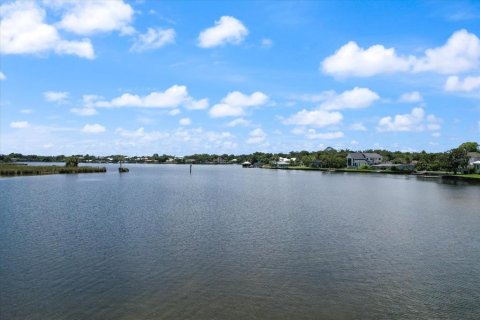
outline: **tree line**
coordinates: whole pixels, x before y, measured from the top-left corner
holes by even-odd
[[[424,151],[418,152],[407,152],[372,149],[357,151],[346,149],[337,150],[331,147],[317,151],[292,151],[288,153],[272,153],[256,152],[249,154],[194,154],[181,157],[156,153],[150,156],[141,156],[129,157],[122,155],[97,156],[86,154],[82,154],[68,156],[62,155],[53,156],[25,155],[17,153],[11,153],[7,155],[0,155],[0,162],[24,161],[47,162],[65,162],[72,165],[72,161],[83,162],[117,162],[121,161],[141,163],[165,163],[169,162],[180,163],[214,164],[223,163],[241,163],[246,161],[259,164],[268,164],[283,158],[295,159],[290,162],[291,166],[315,166],[323,168],[346,168],[346,155],[352,152],[374,152],[380,154],[383,158],[383,162],[398,164],[415,162],[417,170],[455,172],[460,168],[464,168],[468,163],[468,152],[480,152],[478,142],[466,142],[453,149],[443,152],[432,153]]]

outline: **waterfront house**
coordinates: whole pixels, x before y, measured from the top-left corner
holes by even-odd
[[[469,152],[468,151],[467,156],[469,160],[469,165],[472,165],[474,162],[479,161],[480,161],[480,152]]]
[[[369,166],[381,164],[383,157],[377,153],[367,153],[355,152],[353,153],[349,153],[346,158],[347,162],[347,167],[352,167],[357,168],[363,166]]]
[[[480,162],[480,152],[468,152],[467,155],[468,159],[468,163],[466,167],[460,169],[460,172],[463,173],[468,173],[472,172],[479,173],[480,171],[475,165],[476,162]]]
[[[473,171],[478,174],[480,174],[480,160],[476,161],[475,160],[472,164],[473,168]]]
[[[310,162],[310,167],[315,168],[320,168],[322,164],[322,161],[320,160],[314,160]]]
[[[283,161],[277,161],[276,164],[276,168],[281,169],[287,169],[290,163],[291,162]]]

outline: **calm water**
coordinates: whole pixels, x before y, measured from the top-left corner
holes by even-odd
[[[192,176],[187,165],[129,165],[130,173],[119,175],[113,165],[106,174],[61,175],[9,178],[0,178],[0,319],[367,319],[478,319],[480,314],[480,187],[446,185],[407,177],[244,169],[237,166],[194,166]]]

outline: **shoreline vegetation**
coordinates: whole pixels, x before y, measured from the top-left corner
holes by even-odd
[[[0,164],[0,176],[26,176],[39,175],[62,174],[68,174],[91,173],[103,173],[107,171],[105,167],[80,166],[72,167],[52,165],[34,165],[5,163],[6,164]]]

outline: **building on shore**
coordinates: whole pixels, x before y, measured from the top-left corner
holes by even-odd
[[[381,164],[383,157],[377,153],[367,153],[355,152],[353,153],[349,153],[346,158],[347,163],[347,167],[354,168],[358,168],[364,166],[369,166]]]

